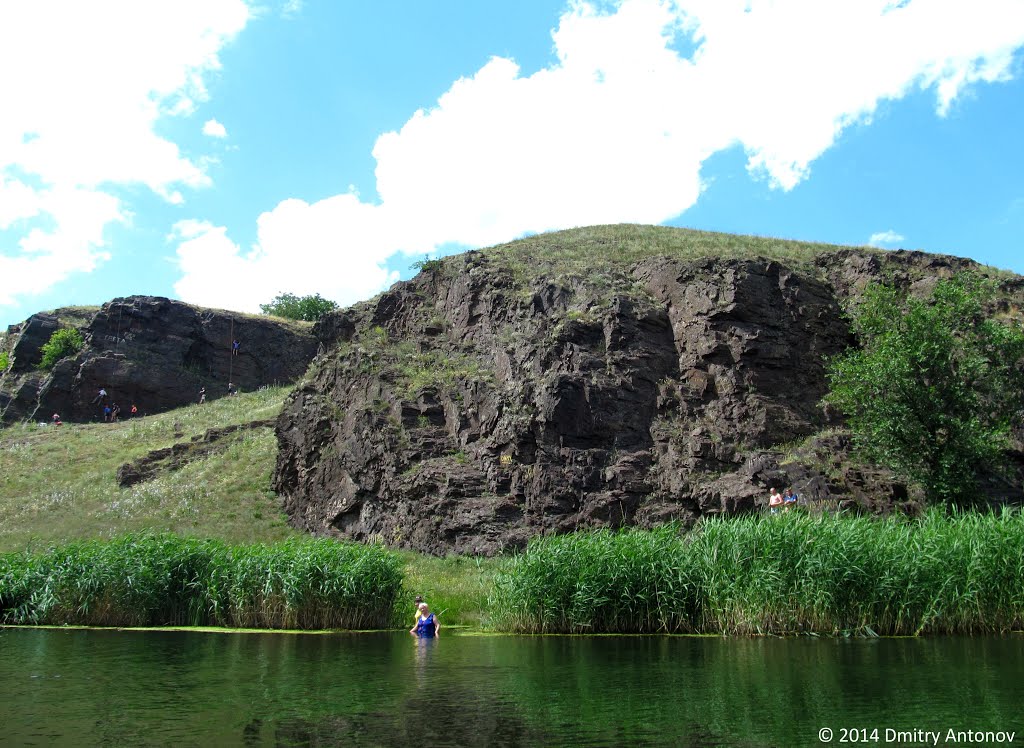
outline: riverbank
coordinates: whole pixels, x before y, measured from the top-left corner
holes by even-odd
[[[657,633],[734,635],[916,636],[922,634],[1004,633],[1024,627],[1024,515],[1008,510],[999,515],[929,513],[924,519],[818,516],[799,513],[705,521],[689,533],[671,525],[654,531],[592,532],[536,539],[523,553],[507,558],[428,557],[324,539],[237,546],[206,540],[151,534],[69,544],[39,554],[17,553],[0,556],[0,622],[131,626],[206,625],[264,629],[400,629],[413,620],[412,595],[423,595],[445,624],[507,633]]]

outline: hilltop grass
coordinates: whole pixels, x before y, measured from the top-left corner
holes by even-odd
[[[223,448],[176,471],[125,489],[116,484],[116,468],[151,451],[185,441],[212,428],[273,417],[279,411],[288,388],[274,388],[180,409],[156,416],[126,420],[115,424],[66,424],[61,427],[20,424],[0,429],[0,551],[12,551],[86,538],[108,538],[121,533],[154,530],[217,538],[233,543],[278,541],[299,534],[289,527],[270,486],[270,477],[276,455],[276,441],[271,429],[241,430]]]
[[[814,516],[796,512],[781,515],[707,520],[686,536],[671,526],[654,531],[594,532],[537,539],[498,575],[488,605],[498,630],[526,633],[707,633],[737,635],[802,633],[903,635],[1007,632],[1024,626],[1024,513],[1006,510],[1000,515],[967,513],[949,517],[934,510],[923,519]]]
[[[481,250],[489,258],[523,275],[534,277],[541,275],[576,275],[582,278],[593,277],[614,268],[627,266],[647,258],[661,256],[690,260],[705,258],[746,259],[761,257],[808,269],[820,254],[854,248],[863,252],[882,254],[888,251],[866,246],[856,247],[752,235],[743,235],[652,225],[617,224],[585,227],[540,234]],[[988,266],[981,266],[984,273],[999,278],[1016,276],[1012,272]]]
[[[217,626],[280,629],[363,629],[388,627],[402,584],[401,559],[377,545],[363,546],[326,539],[293,539],[275,544],[228,545],[222,542],[164,534],[121,535],[110,541],[88,540],[59,546],[43,553],[16,553],[0,555],[0,623],[112,626]]]

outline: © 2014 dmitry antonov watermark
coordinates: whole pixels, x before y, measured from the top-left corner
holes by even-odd
[[[1018,733],[1014,730],[994,730],[947,728],[935,729],[864,728],[835,728],[823,727],[817,732],[821,743],[883,745],[967,745],[972,744],[1013,745]]]

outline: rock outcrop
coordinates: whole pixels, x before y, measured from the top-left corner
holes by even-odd
[[[160,412],[196,402],[200,388],[205,386],[208,400],[226,395],[229,381],[240,390],[251,390],[266,385],[292,382],[304,373],[319,346],[310,324],[197,307],[164,298],[140,296],[116,299],[97,309],[71,316],[64,310],[34,315],[25,322],[8,329],[10,369],[0,380],[0,416],[4,422],[32,419],[47,420],[55,411],[68,421],[90,421],[101,417],[101,406],[93,401],[102,387],[126,414],[133,402],[143,414]],[[81,331],[85,345],[77,354],[59,361],[50,372],[37,370],[42,348],[56,329],[73,325]],[[231,355],[232,340],[240,341],[239,355]]]
[[[304,529],[432,552],[490,553],[523,545],[531,535],[590,527],[641,525],[752,510],[773,485],[795,485],[805,499],[842,505],[913,504],[911,492],[883,471],[863,468],[837,481],[834,468],[793,446],[811,439],[819,452],[846,448],[841,438],[814,442],[814,435],[838,425],[817,405],[826,391],[825,360],[853,342],[842,306],[870,280],[884,278],[914,291],[975,263],[920,253],[842,249],[819,250],[791,262],[763,258],[689,259],[658,254],[596,265],[592,273],[560,273],[517,260],[513,248],[501,248],[432,262],[417,278],[321,322],[320,335],[336,344],[316,361],[286,404],[278,422],[279,455],[273,482],[294,525]],[[1020,295],[1019,278],[1006,287]]]

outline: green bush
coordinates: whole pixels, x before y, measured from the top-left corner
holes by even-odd
[[[338,305],[333,301],[322,298],[319,294],[300,297],[290,293],[281,293],[270,302],[259,306],[261,311],[265,314],[296,320],[315,322],[328,313],[337,309]]]
[[[78,352],[83,347],[84,342],[80,332],[73,328],[60,328],[53,333],[47,343],[41,347],[42,358],[39,364],[39,369],[50,370],[59,360]]]
[[[831,361],[829,372],[831,391],[826,400],[843,412],[862,452],[907,478],[922,483],[930,500],[961,505],[971,494],[976,473],[982,467],[998,466],[1009,444],[1010,428],[1024,410],[1024,332],[1018,323],[1003,324],[986,316],[983,304],[993,296],[992,283],[965,275],[938,282],[928,299],[908,298],[902,290],[880,286],[867,287],[863,301],[852,310],[853,326],[863,346]]]
[[[8,351],[0,352],[0,375],[7,371],[10,366],[10,357]]]

